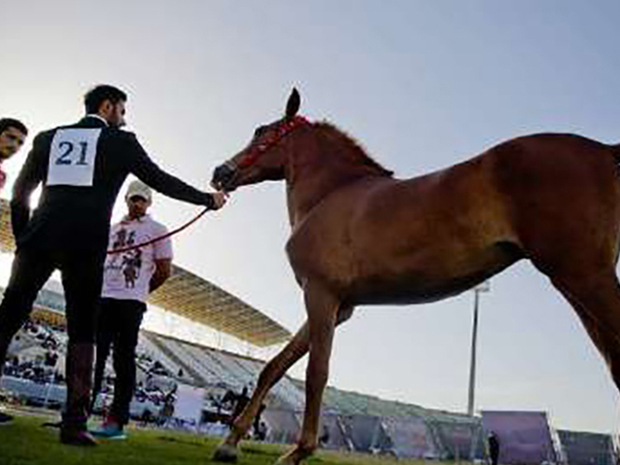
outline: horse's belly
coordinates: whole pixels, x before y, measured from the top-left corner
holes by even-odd
[[[443,253],[433,253],[429,250],[420,257],[411,257],[407,260],[392,260],[389,268],[370,272],[358,277],[350,283],[347,300],[354,304],[410,304],[430,302],[454,296],[465,291],[507,268],[522,256],[513,249],[500,244],[483,250],[470,250],[466,256],[448,260],[443,257]]]
[[[413,278],[409,279],[387,280],[377,277],[367,280],[362,288],[353,293],[351,297],[347,299],[347,303],[358,305],[375,305],[386,304],[401,305],[427,303],[445,299],[459,294],[467,290],[485,280],[488,276],[472,276],[444,280],[440,283],[433,283]]]

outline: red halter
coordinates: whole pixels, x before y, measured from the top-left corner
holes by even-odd
[[[279,125],[274,135],[267,138],[259,144],[257,144],[250,148],[249,152],[238,164],[239,167],[246,167],[253,164],[262,154],[280,142],[285,136],[289,134],[295,129],[302,126],[311,124],[309,120],[302,116],[296,116],[291,119],[283,120]]]

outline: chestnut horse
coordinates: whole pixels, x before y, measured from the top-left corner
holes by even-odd
[[[521,259],[529,259],[539,271],[548,276],[553,286],[569,301],[610,368],[614,382],[620,389],[620,289],[615,271],[620,241],[620,146],[611,146],[571,134],[540,134],[508,140],[467,161],[440,171],[410,179],[397,179],[370,157],[349,137],[327,122],[313,123],[298,115],[300,97],[293,89],[283,119],[258,128],[248,146],[214,171],[212,186],[226,191],[267,180],[285,180],[292,233],[285,249],[305,299],[307,321],[285,347],[261,372],[253,397],[214,456],[220,461],[235,461],[238,443],[244,436],[269,389],[308,351],[305,415],[298,444],[277,463],[298,464],[316,448],[322,396],[328,377],[328,368],[335,327],[349,318],[357,305],[423,303],[454,296],[491,277]]]

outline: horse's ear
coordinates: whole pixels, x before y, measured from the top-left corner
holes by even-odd
[[[286,107],[286,111],[285,116],[288,119],[292,119],[297,113],[300,107],[300,95],[296,88],[293,88],[288,100]]]

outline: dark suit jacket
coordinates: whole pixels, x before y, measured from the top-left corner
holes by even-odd
[[[12,224],[18,248],[26,246],[49,249],[79,249],[104,250],[107,246],[110,220],[114,203],[120,189],[128,174],[132,173],[154,189],[168,196],[194,204],[213,207],[213,198],[211,194],[199,191],[160,169],[150,158],[132,133],[109,127],[102,120],[88,115],[75,125],[65,126],[42,132],[35,137],[32,148],[13,187],[13,198],[11,202]],[[91,186],[69,185],[47,185],[49,163],[63,164],[72,162],[68,157],[50,161],[52,142],[57,131],[65,128],[101,128],[97,143],[97,154],[94,160],[94,169]],[[42,183],[42,194],[37,208],[30,214],[29,199],[32,191]]]

